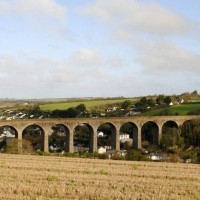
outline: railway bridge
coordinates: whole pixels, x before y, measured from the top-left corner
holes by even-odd
[[[11,127],[15,132],[15,137],[19,140],[23,140],[23,133],[26,128],[32,125],[36,126],[42,130],[43,138],[43,150],[47,152],[49,151],[49,138],[53,132],[52,127],[59,125],[65,127],[66,133],[66,152],[74,152],[74,135],[76,127],[82,125],[87,126],[90,133],[89,146],[89,151],[93,152],[97,151],[97,136],[99,131],[99,127],[103,124],[107,124],[111,127],[112,143],[111,145],[113,150],[120,150],[120,137],[121,129],[125,124],[129,123],[133,127],[132,130],[133,148],[137,149],[141,148],[142,142],[142,132],[148,132],[148,126],[145,126],[148,122],[154,125],[153,138],[155,144],[159,144],[159,140],[162,136],[163,128],[166,126],[173,124],[173,127],[179,127],[184,123],[190,120],[195,119],[200,119],[200,116],[191,116],[141,116],[127,117],[105,118],[82,118],[48,119],[29,119],[6,121],[0,121],[0,127]],[[142,130],[146,127],[147,130]]]

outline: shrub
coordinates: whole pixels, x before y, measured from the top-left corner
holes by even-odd
[[[37,149],[36,154],[43,156],[49,156],[51,154],[49,152],[41,151],[42,150],[38,150]]]
[[[19,144],[18,141],[19,143],[18,139],[15,138],[7,140],[7,142],[5,150],[6,153],[17,154],[19,153],[18,144]]]
[[[108,159],[108,154],[106,153],[102,153],[104,154],[98,154],[98,158],[101,159]]]
[[[64,156],[69,157],[78,157],[76,153],[74,153],[66,152],[64,155]]]
[[[123,156],[120,154],[116,152],[117,153],[114,153],[111,157],[112,160],[124,160],[125,159],[124,156]]]
[[[19,140],[16,138],[11,139],[7,140],[7,142],[5,150],[6,153],[17,154],[30,154],[34,153],[34,152],[31,142],[27,140]]]
[[[175,163],[179,162],[179,155],[175,154],[169,154],[169,158],[168,161],[171,162]]]
[[[137,150],[129,149],[127,152],[126,157],[125,155],[126,160],[130,160],[137,161],[141,160],[142,156],[141,152]]]
[[[183,154],[182,154],[181,158],[186,162],[189,158],[191,161],[191,162],[195,162],[193,163],[198,162],[198,152],[194,150],[189,150],[191,151],[187,151]]]

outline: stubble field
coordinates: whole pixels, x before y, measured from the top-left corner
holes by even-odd
[[[115,200],[120,199],[142,199],[171,199],[178,200],[191,199],[195,200],[200,198],[200,165],[184,164],[141,162],[115,161],[107,160],[84,159],[60,157],[45,157],[26,155],[16,155],[0,154],[0,199],[10,199],[43,200],[52,199],[56,200],[67,199],[95,199],[102,200],[111,199]]]

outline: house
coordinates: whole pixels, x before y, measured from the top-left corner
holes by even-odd
[[[18,118],[23,119],[26,117],[26,114],[23,114]]]
[[[101,154],[106,153],[106,148],[102,147],[101,146],[98,150],[98,154]]]
[[[116,111],[117,109],[117,107],[110,107],[108,108],[104,111],[109,112]]]
[[[100,132],[96,135],[99,137],[104,137],[104,133],[102,132]]]
[[[113,148],[110,146],[105,146],[106,151],[107,150],[111,150]]]
[[[181,99],[179,102],[180,104],[184,103],[184,99]]]
[[[129,137],[129,134],[125,133],[121,133],[123,134],[120,134],[120,140],[125,140],[129,139],[130,135]]]

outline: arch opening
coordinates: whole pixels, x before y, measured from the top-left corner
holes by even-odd
[[[154,146],[158,146],[159,142],[158,139],[159,141],[159,128],[157,124],[155,122],[150,121],[148,122],[144,123],[141,129],[142,139],[142,148],[149,149],[147,148],[152,148]]]
[[[105,152],[109,150],[115,150],[116,148],[116,128],[113,124],[109,123],[104,123],[100,125],[97,130],[97,148],[100,149],[100,148]]]
[[[160,143],[161,147],[165,150],[176,148],[181,146],[182,142],[182,137],[181,139],[179,128],[176,122],[172,121],[168,121],[164,123],[162,127],[162,135]]]
[[[178,126],[176,122],[172,121],[168,121],[164,123],[162,127],[162,134],[166,134],[168,131],[175,128],[176,129],[178,129]]]
[[[185,147],[191,147],[191,146],[195,147],[199,147],[200,143],[200,120],[198,119],[193,119],[185,121],[181,127],[181,136],[182,136],[184,141]]]
[[[22,135],[22,139],[24,140],[25,144],[23,142],[22,149],[25,150],[26,148],[30,148],[31,145],[34,151],[39,150],[44,151],[44,131],[39,125],[33,124],[28,126],[23,130]]]
[[[49,137],[49,152],[69,152],[69,128],[62,124],[55,124],[55,125],[51,127],[53,131],[52,130],[52,134]]]
[[[14,127],[7,125],[0,127],[0,149],[3,153],[5,150],[5,146],[6,148],[7,143],[15,138],[18,138],[18,134],[17,130]]]
[[[74,130],[74,152],[81,153],[88,152],[92,153],[94,148],[93,145],[93,141],[94,131],[92,127],[88,124],[87,123],[84,123],[77,125]]]
[[[126,122],[128,123],[123,124],[120,129],[120,149],[123,150],[130,149],[128,148],[133,148],[137,149],[138,145],[138,128],[135,124],[131,122]]]

